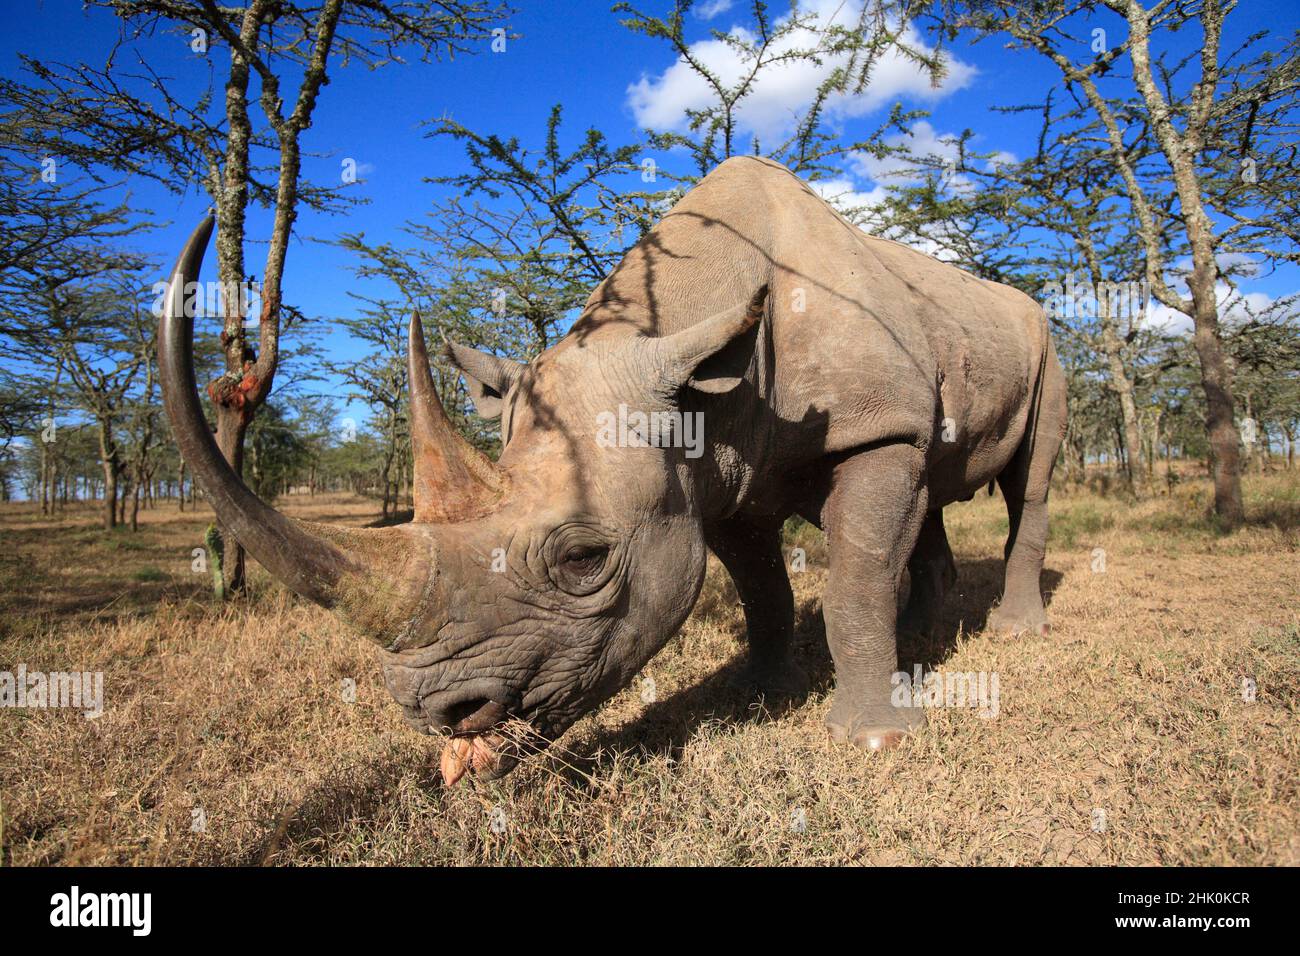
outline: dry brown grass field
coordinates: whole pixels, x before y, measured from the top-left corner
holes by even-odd
[[[1300,481],[1293,472],[1247,477],[1248,527],[1224,536],[1205,519],[1210,486],[1190,479],[1162,498],[1136,505],[1082,491],[1056,493],[1045,578],[1055,630],[1045,637],[1005,638],[982,629],[999,589],[1005,517],[1000,498],[979,497],[946,513],[961,578],[934,637],[905,643],[903,665],[998,674],[1001,700],[996,718],[963,708],[933,710],[928,728],[893,752],[869,755],[831,745],[822,729],[832,675],[819,611],[825,557],[815,528],[791,528],[792,544],[806,549],[808,570],[794,575],[800,651],[816,688],[805,700],[754,702],[733,680],[743,659],[743,619],[726,572],[713,564],[696,612],[636,683],[503,780],[444,789],[435,765],[441,741],[408,731],[382,685],[373,651],[256,571],[250,600],[216,607],[190,561],[208,517],[165,506],[145,514],[140,533],[101,531],[91,505],[45,520],[27,504],[0,505],[0,670],[103,671],[105,710],[96,720],[68,710],[0,709],[0,857],[4,864],[1300,864]],[[372,501],[294,496],[278,503],[292,515],[359,525],[376,518]],[[342,689],[355,680],[355,703]]]

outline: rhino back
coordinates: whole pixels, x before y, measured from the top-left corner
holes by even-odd
[[[774,376],[763,398],[793,430],[780,444],[782,456],[794,459],[844,450],[892,438],[927,444],[945,417],[957,423],[960,440],[935,452],[939,456],[975,460],[971,479],[982,476],[990,461],[1009,456],[1024,425],[1031,385],[1041,360],[1046,332],[1041,309],[1019,291],[980,279],[904,245],[870,236],[845,220],[801,180],[779,164],[758,157],[735,157],[724,162],[687,193],[592,294],[575,333],[669,335],[721,311],[741,307],[762,283],[770,284]],[[797,423],[806,423],[807,435],[799,436]]]

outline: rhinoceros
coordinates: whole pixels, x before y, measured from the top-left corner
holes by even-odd
[[[808,682],[792,652],[793,598],[782,550],[782,523],[795,514],[825,530],[829,556],[823,610],[836,681],[825,722],[832,740],[871,750],[892,747],[924,723],[924,710],[894,697],[898,595],[906,568],[911,586],[902,621],[926,628],[956,576],[941,509],[997,481],[1010,513],[1003,596],[988,618],[1000,632],[1044,631],[1048,626],[1039,584],[1045,549],[1049,481],[1066,421],[1065,385],[1042,309],[1028,296],[852,226],[790,170],[760,157],[729,158],[686,193],[593,292],[567,335],[526,364],[449,342],[444,355],[464,376],[478,415],[500,418],[502,452],[495,463],[456,434],[435,391],[419,316],[410,322],[409,371],[414,520],[390,528],[344,528],[291,520],[257,498],[224,462],[200,413],[192,364],[192,309],[186,307],[186,283],[196,280],[213,223],[206,220],[192,235],[173,272],[160,329],[160,375],[176,441],[223,524],[254,557],[294,592],[326,607],[379,648],[386,685],[414,729],[448,735],[441,766],[450,784],[466,772],[497,777],[521,760],[520,726],[540,748],[629,683],[685,622],[701,589],[710,549],[734,579],[746,620],[750,685],[770,694],[798,693]]]

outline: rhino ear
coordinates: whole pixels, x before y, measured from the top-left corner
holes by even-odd
[[[653,341],[668,386],[678,388],[685,385],[697,391],[712,394],[726,393],[737,387],[749,369],[757,340],[760,322],[766,311],[768,288],[766,283],[756,291],[743,311],[734,309],[710,317],[686,330]]]
[[[486,419],[499,418],[503,409],[503,398],[518,380],[525,366],[520,363],[446,340],[443,351],[444,358],[463,373],[477,414]]]

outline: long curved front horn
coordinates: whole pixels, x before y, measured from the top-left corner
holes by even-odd
[[[207,495],[222,525],[269,571],[299,595],[330,608],[337,602],[340,579],[363,571],[347,554],[261,501],[232,470],[218,449],[199,405],[193,366],[193,307],[187,307],[189,283],[196,282],[214,222],[209,216],[193,232],[173,269],[159,330],[158,357],[164,401],[180,451]]]
[[[489,513],[501,502],[505,478],[498,466],[471,445],[455,431],[438,397],[433,380],[420,316],[415,313],[410,324],[408,344],[408,374],[410,394],[410,420],[414,469],[413,492],[416,523],[439,523],[466,520]]]

